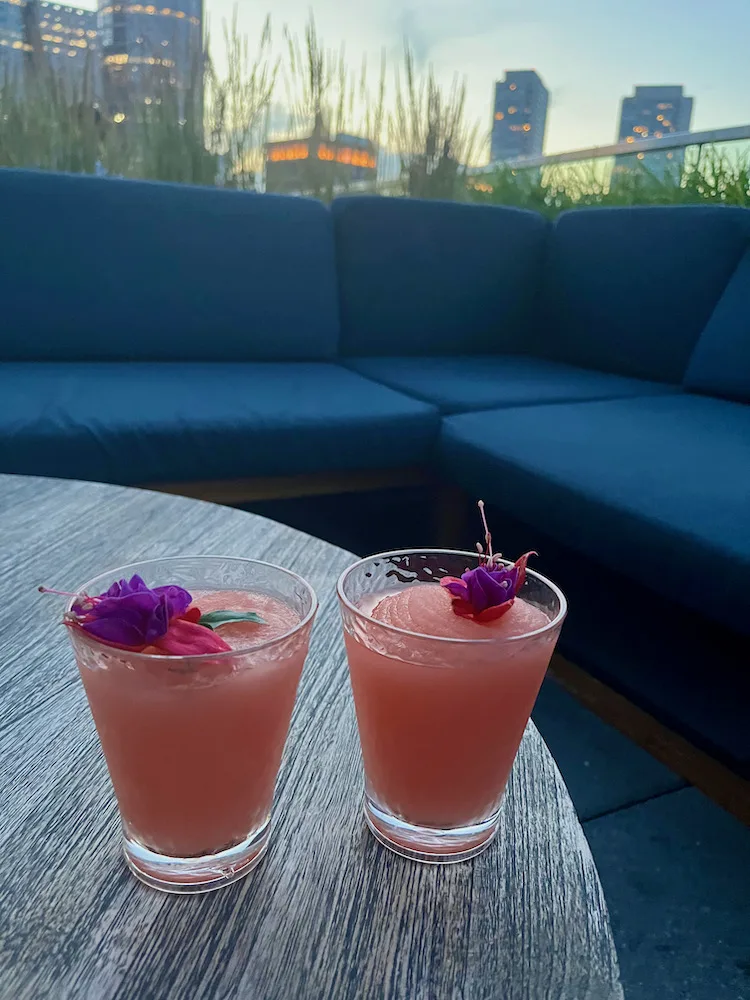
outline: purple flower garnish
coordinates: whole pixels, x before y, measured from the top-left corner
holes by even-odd
[[[516,596],[519,571],[518,567],[493,569],[482,565],[473,570],[469,570],[463,574],[460,580],[447,579],[442,582],[451,595],[470,604],[475,613],[480,613],[490,608],[502,605]]]
[[[136,648],[151,645],[166,635],[172,619],[183,617],[192,601],[192,596],[183,588],[174,585],[149,588],[140,576],[134,575],[129,581],[124,579],[112,584],[106,593],[93,598],[86,597],[72,606],[72,613],[78,626],[96,638],[120,647]]]
[[[70,627],[86,632],[104,644],[133,651],[141,651],[150,646],[155,646],[159,652],[171,655],[199,655],[230,650],[230,646],[213,630],[223,624],[245,621],[263,625],[264,621],[257,613],[248,611],[213,611],[203,615],[199,608],[192,606],[192,595],[182,587],[171,585],[149,588],[140,576],[135,575],[129,580],[123,579],[112,584],[106,592],[98,596],[74,595],[40,586],[39,591],[76,598],[69,613],[64,616],[64,623]]]
[[[505,566],[500,561],[500,556],[493,554],[491,536],[487,525],[483,501],[478,501],[485,531],[486,554],[482,545],[477,545],[481,564],[475,569],[464,572],[460,579],[445,576],[440,582],[453,598],[453,610],[458,616],[471,617],[478,622],[487,622],[502,617],[511,607],[525,580],[527,563],[530,556],[537,553],[529,552],[522,556],[511,566]]]

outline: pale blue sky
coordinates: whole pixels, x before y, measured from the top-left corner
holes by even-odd
[[[333,47],[345,42],[350,63],[357,65],[363,52],[368,52],[374,65],[383,46],[395,61],[405,34],[422,60],[431,62],[441,80],[449,83],[454,71],[467,77],[470,114],[488,131],[493,81],[506,69],[536,68],[551,93],[546,152],[609,143],[615,138],[620,99],[637,84],[684,84],[688,95],[695,97],[693,129],[750,124],[750,0],[574,0],[313,0],[238,0],[240,27],[253,38],[270,8],[277,36],[285,23],[301,34],[309,9],[313,9],[322,41]],[[206,0],[207,13],[215,30],[223,18],[231,16],[236,0]]]

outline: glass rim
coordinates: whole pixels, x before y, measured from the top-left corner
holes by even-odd
[[[532,631],[523,633],[519,635],[482,638],[464,638],[430,635],[405,629],[380,621],[351,602],[344,592],[344,587],[349,574],[375,559],[397,556],[429,554],[436,555],[467,556],[476,560],[479,556],[478,552],[435,548],[420,548],[395,550],[375,554],[358,560],[342,572],[337,583],[337,594],[340,600],[348,609],[359,617],[398,635],[438,642],[458,644],[468,646],[481,646],[496,645],[527,640],[544,634],[561,625],[567,613],[567,600],[562,590],[548,578],[534,570],[527,568],[526,572],[549,588],[558,598],[560,605],[557,615],[546,625]],[[498,559],[505,567],[514,565],[512,560]]]
[[[320,606],[315,590],[305,579],[295,572],[267,561],[234,556],[210,555],[195,556],[187,555],[146,559],[124,565],[98,574],[77,590],[66,606],[66,613],[71,611],[73,605],[79,597],[84,596],[88,587],[102,576],[106,576],[110,571],[113,575],[137,572],[137,567],[157,563],[184,560],[196,561],[213,560],[251,564],[273,569],[285,574],[303,585],[311,597],[311,607],[303,619],[283,634],[248,647],[200,654],[173,655],[138,652],[119,647],[112,646],[79,629],[72,630],[84,637],[84,641],[99,650],[125,654],[129,658],[137,658],[151,663],[163,661],[168,663],[203,662],[229,659],[236,656],[246,655],[260,651],[291,637],[310,623]],[[124,578],[116,575],[116,579]]]

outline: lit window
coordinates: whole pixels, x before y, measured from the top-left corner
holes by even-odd
[[[673,159],[673,155],[675,155],[671,152],[666,153],[667,159]]]
[[[52,50],[53,54],[60,54],[61,49],[59,47],[55,46]]]
[[[665,115],[661,114],[657,116],[657,121],[663,122],[664,120],[664,116]]]
[[[144,100],[145,105],[151,106],[153,102],[152,99],[153,98],[148,97]]]
[[[660,131],[655,131],[654,133],[654,137],[658,138],[662,138],[663,137],[663,133]]]
[[[626,138],[626,142],[629,143],[633,143],[635,142],[635,138],[633,136],[629,136]]]
[[[68,57],[75,57],[77,54],[77,52],[72,50],[67,52]]]
[[[508,109],[508,114],[514,114],[517,112],[517,108],[514,106],[510,106]]]
[[[517,85],[514,83],[512,83],[509,89],[512,91],[516,91],[517,89]]]
[[[154,15],[156,13],[156,9],[154,6],[150,5],[145,7],[145,12],[150,15]]]
[[[523,131],[526,132],[530,132],[531,130],[531,125],[527,123],[523,125]]]
[[[113,121],[118,124],[122,123],[126,120],[126,116],[123,112],[119,112],[113,116]]]
[[[496,112],[495,117],[496,121],[500,121],[504,119],[504,114],[501,112]]]
[[[645,156],[645,154],[643,153],[639,153],[638,152],[637,157],[639,160],[643,160]]]
[[[664,127],[668,127],[672,124],[671,123],[669,120],[665,119],[663,119],[663,123]]]
[[[160,43],[163,47],[167,47],[169,44],[170,43],[166,40],[164,40]]]

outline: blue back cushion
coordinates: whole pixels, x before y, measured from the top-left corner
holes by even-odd
[[[0,358],[11,360],[297,360],[330,358],[336,353],[339,328],[331,214],[316,201],[184,186],[0,169]]]
[[[465,354],[523,350],[538,289],[548,223],[538,214],[515,209],[397,198],[355,197],[337,199],[333,204],[342,329],[342,353],[348,356]]]
[[[697,344],[685,377],[685,386],[689,389],[750,403],[750,249],[742,258],[714,312]]]
[[[547,319],[542,332],[544,354],[549,358],[630,376],[680,384],[693,349],[750,240],[750,210],[726,207],[678,206],[576,210],[561,215],[553,230],[548,266]]]

